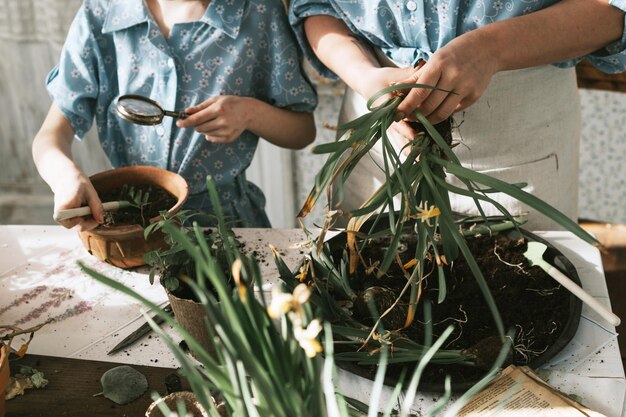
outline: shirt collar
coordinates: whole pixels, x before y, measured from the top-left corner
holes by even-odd
[[[108,33],[126,29],[139,24],[150,21],[150,16],[148,8],[143,0],[113,0],[110,4],[103,27],[103,33]]]
[[[221,30],[231,38],[235,38],[239,35],[242,20],[248,1],[218,0],[213,0],[209,4],[205,13],[199,21]],[[125,29],[149,21],[150,17],[149,11],[143,0],[112,0],[103,28],[103,33],[113,32]]]
[[[248,1],[234,0],[214,0],[210,2],[204,15],[200,20],[201,21],[211,26],[221,30],[231,38],[235,38],[239,35],[242,20]]]

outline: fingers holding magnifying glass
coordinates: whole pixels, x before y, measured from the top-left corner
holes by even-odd
[[[245,100],[239,97],[233,96],[215,96],[196,106],[186,109],[186,111],[189,115],[186,119],[177,121],[177,126],[183,128],[193,128],[199,133],[203,134],[208,141],[219,143],[229,143],[233,141],[238,137],[247,129],[248,123],[249,111],[245,106]]]

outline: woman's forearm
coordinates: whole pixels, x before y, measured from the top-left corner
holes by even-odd
[[[275,107],[262,101],[250,98],[247,105],[248,113],[247,129],[262,138],[275,145],[286,148],[293,149],[301,149],[313,142],[316,134],[316,130],[313,113],[308,112],[297,112]]]
[[[478,37],[476,44],[485,46],[497,59],[497,71],[526,68],[563,61],[592,53],[621,38],[624,28],[624,12],[617,8],[608,4],[608,0],[564,0],[542,10],[526,15],[487,25],[465,35]]]

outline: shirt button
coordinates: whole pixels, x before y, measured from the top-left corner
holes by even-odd
[[[168,58],[167,65],[171,68],[173,68],[175,64],[174,60],[171,57],[169,60]]]
[[[406,3],[406,8],[410,11],[415,11],[417,8],[417,3],[414,1],[411,0]]]
[[[163,126],[159,126],[156,128],[156,132],[159,136],[163,136],[165,132],[165,130]]]

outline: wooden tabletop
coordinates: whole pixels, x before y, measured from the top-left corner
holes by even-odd
[[[27,354],[24,358],[13,360],[10,365],[12,372],[17,372],[20,365],[30,366],[44,373],[44,377],[50,382],[42,389],[28,389],[24,395],[16,397],[6,402],[6,417],[143,417],[151,401],[151,393],[155,391],[163,395],[167,394],[165,382],[167,376],[176,373],[176,369],[133,365],[132,367],[147,377],[149,389],[140,398],[126,405],[119,405],[101,395],[94,396],[102,391],[100,380],[103,373],[112,368],[122,364],[89,360],[85,360]],[[183,380],[183,387],[187,388]]]

